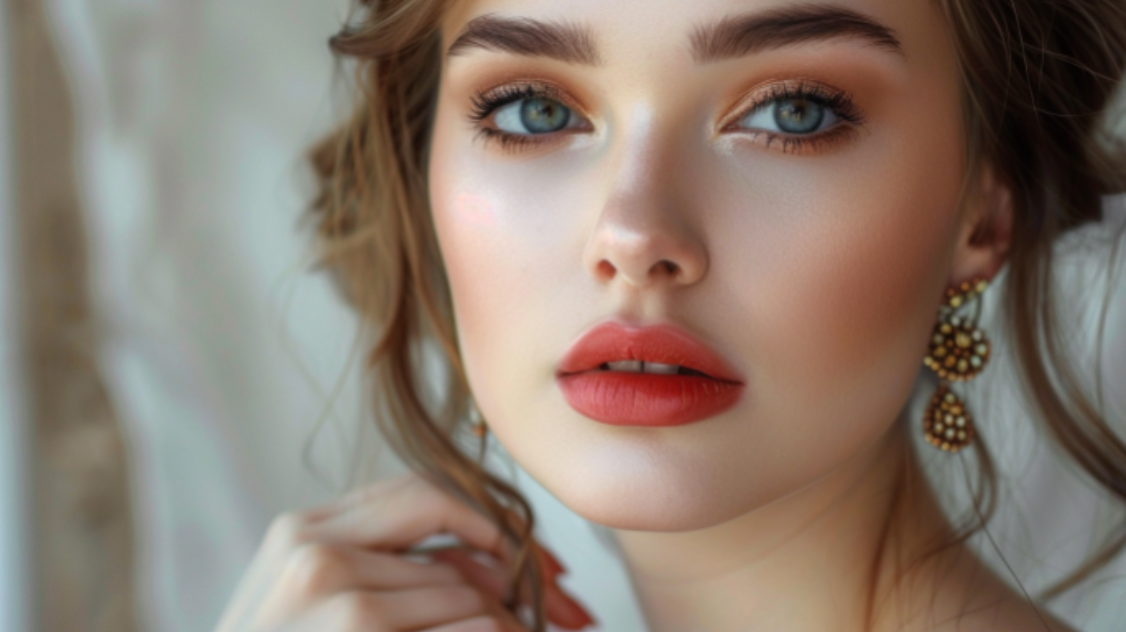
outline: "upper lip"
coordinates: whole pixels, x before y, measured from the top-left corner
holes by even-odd
[[[627,360],[640,360],[646,362],[678,365],[720,380],[742,384],[743,379],[718,353],[682,329],[670,324],[663,324],[640,327],[633,327],[614,322],[606,322],[593,327],[572,344],[560,361],[558,368],[559,376],[594,370],[606,363]]]

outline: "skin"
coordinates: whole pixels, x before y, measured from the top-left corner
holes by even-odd
[[[699,66],[685,49],[691,27],[735,14],[799,4],[775,0],[466,0],[454,3],[441,22],[444,50],[474,17],[489,13],[586,24],[593,32],[604,64],[594,67],[492,50],[472,49],[444,61],[428,173],[433,218],[452,291],[463,360],[476,401],[496,436],[526,470],[577,514],[615,529],[652,630],[1064,630],[1011,592],[959,546],[937,557],[913,574],[907,591],[896,594],[887,562],[877,563],[906,444],[898,420],[918,375],[944,287],[977,276],[992,278],[1004,263],[1011,219],[1008,191],[987,167],[967,174],[957,62],[941,12],[927,0],[847,0],[840,5],[872,17],[895,30],[903,55],[850,39],[805,43]],[[559,358],[583,331],[608,318],[635,325],[673,322],[708,343],[747,378],[747,393],[736,406],[704,422],[669,428],[612,427],[589,420],[568,406],[553,378]],[[865,120],[836,142],[806,143],[794,151],[747,130],[724,131],[763,87],[808,79],[851,94]],[[503,84],[529,81],[555,84],[583,124],[514,152],[480,139],[477,126],[497,127],[497,120],[468,121],[474,95]],[[911,503],[900,543],[911,553],[945,528],[945,520],[926,486],[905,490]],[[869,588],[882,606],[866,628]]]

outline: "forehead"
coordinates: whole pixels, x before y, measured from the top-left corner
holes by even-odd
[[[876,47],[905,56],[929,56],[947,43],[945,24],[940,7],[932,0],[835,0],[829,3],[792,0],[513,0],[452,0],[441,23],[444,50],[461,46],[474,27],[489,18],[533,20],[537,23],[566,28],[564,35],[574,35],[562,44],[571,48],[572,58],[566,61],[591,65],[610,65],[617,61],[649,55],[677,55],[700,62],[738,37],[716,38],[722,27],[755,22],[741,32],[743,52],[754,52],[755,46],[777,44],[770,39],[789,38],[784,44],[850,40],[853,45]],[[774,18],[796,16],[810,19],[780,22]],[[728,28],[728,36],[738,29]]]

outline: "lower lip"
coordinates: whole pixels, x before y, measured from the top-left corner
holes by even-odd
[[[742,384],[693,375],[669,375],[607,371],[593,371],[560,376],[559,383],[565,399],[572,408],[593,420],[613,425],[657,427],[684,425],[712,417],[734,406],[742,395],[744,388]]]

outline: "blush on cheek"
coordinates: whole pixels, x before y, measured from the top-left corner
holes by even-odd
[[[894,199],[872,201],[855,208],[837,208],[834,216],[864,219],[853,222],[820,219],[794,227],[794,233],[775,233],[776,243],[788,245],[790,251],[770,250],[774,257],[758,263],[758,269],[769,271],[755,278],[759,294],[773,299],[751,307],[759,330],[779,333],[758,343],[760,357],[771,358],[779,375],[791,376],[802,387],[787,396],[799,399],[810,389],[826,395],[856,391],[860,381],[882,381],[885,385],[913,373],[921,360],[942,281],[942,265],[950,236],[950,215],[937,204],[924,210]]]
[[[911,348],[921,354],[926,332],[918,330],[935,308],[925,300],[933,294],[926,290],[936,284],[935,261],[940,260],[939,243],[905,240],[897,243],[891,238],[892,243],[865,257],[859,257],[848,266],[841,266],[853,274],[847,277],[851,283],[843,282],[834,288],[825,288],[826,301],[833,303],[839,316],[839,348],[852,362],[862,366],[871,364],[895,346],[900,349],[892,355],[909,354]]]
[[[486,197],[472,193],[463,192],[456,195],[453,206],[453,212],[459,221],[467,224],[491,228],[497,226],[497,212],[492,202]]]

